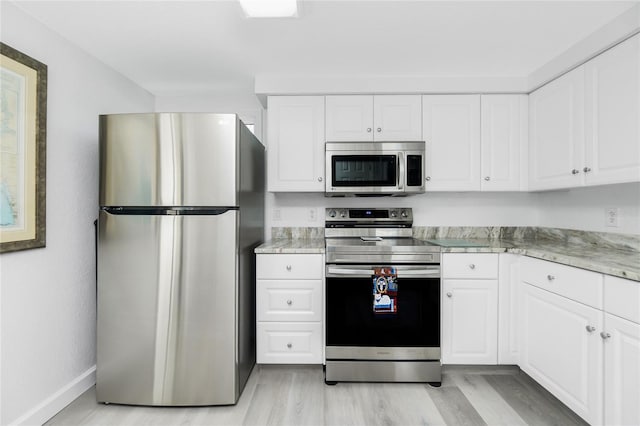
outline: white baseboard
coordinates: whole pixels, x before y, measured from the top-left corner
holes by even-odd
[[[14,425],[42,425],[64,408],[70,403],[95,384],[96,376],[96,366],[94,365],[75,379],[20,417],[9,424]]]

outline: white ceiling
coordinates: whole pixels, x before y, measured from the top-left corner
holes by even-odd
[[[187,94],[202,91],[252,91],[255,75],[372,75],[525,77],[637,3],[637,1],[466,1],[302,1],[301,17],[293,19],[250,19],[245,17],[239,4],[233,0],[204,1],[17,1],[19,7],[61,35],[156,95]]]

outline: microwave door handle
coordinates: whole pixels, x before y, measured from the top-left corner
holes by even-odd
[[[405,162],[404,153],[399,151],[398,156],[398,167],[399,171],[398,176],[398,182],[397,186],[399,190],[404,190],[405,174]]]

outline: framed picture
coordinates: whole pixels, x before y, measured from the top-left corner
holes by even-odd
[[[47,66],[1,42],[0,44],[0,211],[0,253],[41,247],[45,247],[45,232],[46,146],[46,114]]]

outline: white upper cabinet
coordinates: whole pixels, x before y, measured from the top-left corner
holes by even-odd
[[[535,91],[529,95],[529,124],[530,128],[529,147],[529,189],[533,190],[554,189],[581,186],[583,175],[580,168],[583,163],[584,121],[584,67],[579,67]]]
[[[529,98],[530,130],[529,147],[529,190],[541,190],[640,181],[640,35],[636,35],[532,93]]]
[[[517,191],[526,189],[526,152],[528,113],[527,95],[481,95],[481,190],[486,191]]]
[[[325,105],[323,96],[276,96],[268,98],[268,124],[267,157],[268,179],[267,187],[269,192],[324,192],[325,187],[324,178],[325,163],[324,142]]]
[[[426,191],[476,191],[480,189],[480,95],[423,95],[423,136],[426,143]]]
[[[599,55],[585,65],[586,74],[585,113],[585,159],[583,169],[586,185],[592,185],[640,181],[640,34]]]
[[[422,141],[421,112],[421,97],[417,95],[347,95],[343,96],[326,96],[326,141]]]
[[[369,95],[355,95],[353,96],[326,96],[326,141],[373,141],[373,96]]]

